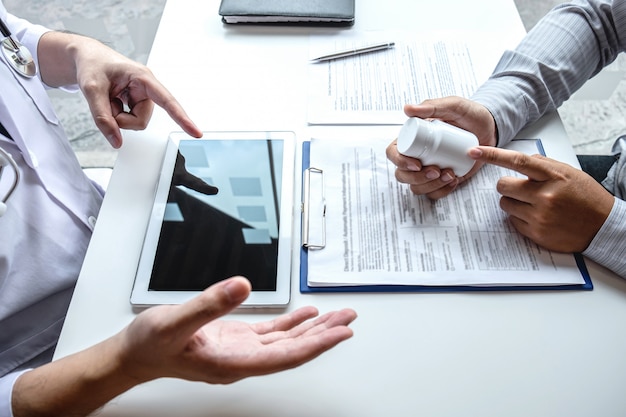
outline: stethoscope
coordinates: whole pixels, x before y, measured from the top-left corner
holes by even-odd
[[[11,33],[1,18],[0,21],[0,31],[4,39],[2,40],[1,45],[2,52],[10,65],[17,73],[24,77],[31,78],[36,75],[36,67],[31,53],[27,48],[12,37]],[[0,202],[0,217],[6,213],[8,200],[18,186],[20,180],[19,169],[12,156],[0,147],[0,179],[5,167],[10,165],[15,173],[13,184]]]
[[[11,67],[19,74],[30,79],[36,75],[36,66],[31,53],[25,46],[13,38],[10,31],[1,18],[0,20],[0,31],[3,37],[1,48],[4,55]]]
[[[0,177],[1,179],[4,168],[9,165],[11,166],[15,174],[14,180],[12,185],[0,202],[0,218],[6,212],[7,208],[7,202],[9,198],[15,190],[20,180],[20,176],[19,171],[17,165],[11,155],[4,150],[0,146]]]

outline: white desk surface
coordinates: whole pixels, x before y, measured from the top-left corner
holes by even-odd
[[[324,311],[352,306],[358,313],[353,338],[300,368],[275,375],[245,380],[225,387],[167,379],[154,381],[127,392],[98,412],[99,416],[312,416],[525,416],[614,416],[626,413],[626,331],[626,282],[593,263],[588,263],[595,289],[591,292],[560,292],[365,294],[299,294],[297,257],[299,220],[294,204],[294,260],[290,309],[311,304]],[[175,0],[167,3],[148,64],[204,130],[294,130],[300,141],[315,136],[348,133],[396,135],[398,127],[306,126],[306,62],[308,58],[308,35],[329,29],[276,27],[224,27],[217,14],[219,0]],[[89,346],[121,329],[136,316],[128,302],[167,133],[178,128],[161,111],[157,111],[147,132],[126,134],[55,356],[61,357]],[[471,30],[492,31],[494,40],[514,46],[525,32],[512,0],[453,1],[397,0],[357,0],[356,26],[335,32],[401,29],[427,33],[438,30]],[[576,159],[557,114],[544,118],[524,135],[544,138],[547,154],[574,164]],[[503,50],[495,44],[486,43],[483,60],[495,63]],[[271,313],[235,314],[238,319],[256,321],[272,317]]]

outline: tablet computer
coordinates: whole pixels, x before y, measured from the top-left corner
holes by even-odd
[[[187,301],[212,284],[235,275],[245,276],[252,283],[252,293],[241,307],[285,307],[290,301],[291,251],[292,242],[295,153],[295,135],[291,132],[204,132],[203,139],[195,139],[182,132],[173,132],[169,137],[156,190],[155,197],[131,295],[131,304],[139,308],[159,304],[178,304]]]

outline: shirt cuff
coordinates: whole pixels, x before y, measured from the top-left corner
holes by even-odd
[[[498,147],[502,147],[509,143],[516,135],[528,122],[528,112],[527,108],[528,104],[522,93],[514,88],[514,85],[501,79],[490,79],[484,84],[472,95],[471,99],[485,106],[491,113],[494,119],[498,133]],[[511,94],[512,89],[516,94]]]
[[[29,369],[16,372],[10,373],[0,378],[0,417],[13,417],[12,406],[12,394],[14,385],[16,381],[21,375],[29,370]]]
[[[620,255],[626,253],[626,201],[615,198],[613,207],[608,217],[594,238],[589,246],[583,253],[587,257],[610,269],[623,278],[626,278],[626,258]]]

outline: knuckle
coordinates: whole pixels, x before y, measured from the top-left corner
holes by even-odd
[[[99,84],[96,80],[90,79],[89,80],[83,81],[81,84],[81,89],[85,94],[86,95],[90,95],[94,93],[99,90]]]
[[[512,157],[512,165],[520,169],[523,169],[529,166],[529,160],[528,156],[524,154],[519,152],[515,152]]]
[[[97,114],[93,116],[94,121],[96,125],[100,130],[104,129],[108,129],[110,126],[110,118],[108,115],[102,114]]]
[[[394,173],[394,175],[397,181],[402,183],[404,182],[403,179],[402,170],[401,170],[398,168],[397,168]]]

